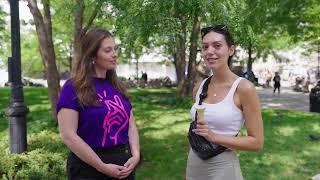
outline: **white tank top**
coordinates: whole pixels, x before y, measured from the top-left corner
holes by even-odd
[[[213,104],[205,103],[203,102],[202,104],[205,108],[204,114],[204,118],[208,123],[209,128],[215,133],[228,136],[235,136],[239,131],[243,125],[245,120],[244,120],[242,111],[235,105],[233,98],[238,85],[243,78],[239,77],[233,82],[232,86],[229,91],[225,98],[221,101],[217,103]],[[199,99],[199,94],[201,93],[205,79],[201,84],[196,95],[196,101],[193,105],[191,109],[191,115],[193,121],[195,118],[196,107],[198,106]]]

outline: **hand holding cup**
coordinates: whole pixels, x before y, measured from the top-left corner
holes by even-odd
[[[204,121],[204,115],[205,107],[203,105],[199,105],[196,109],[197,113],[197,120],[200,121]]]

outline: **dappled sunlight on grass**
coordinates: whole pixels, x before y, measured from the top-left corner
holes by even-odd
[[[184,178],[188,149],[187,133],[190,121],[190,108],[192,104],[192,97],[175,97],[176,89],[164,89],[156,90],[137,89],[129,91],[131,95],[135,119],[139,129],[141,148],[141,162],[136,172],[138,180],[176,180]],[[264,149],[259,152],[238,152],[240,159],[242,172],[246,180],[292,180],[309,179],[314,175],[320,173],[320,142],[310,141],[309,134],[320,134],[320,114],[284,110],[262,109],[265,137]],[[15,166],[15,170],[28,168],[32,170],[35,175],[49,175],[66,179],[65,168],[65,159],[69,150],[61,142],[56,121],[51,116],[49,101],[46,88],[26,88],[25,93],[28,106],[31,112],[27,115],[28,149],[27,155],[13,157],[7,155],[8,147],[8,133],[7,122],[4,112],[8,102],[8,88],[0,90],[0,113],[0,174]],[[247,134],[244,127],[239,135]],[[44,170],[39,169],[43,166]]]
[[[42,103],[44,104],[37,104],[29,105],[28,107],[30,112],[35,111],[50,111],[51,109],[50,110],[50,105],[46,103]]]
[[[241,167],[245,175],[246,179],[268,179],[297,178],[297,170],[302,167],[305,163],[305,160],[294,156],[293,157],[291,153],[287,153],[283,152],[285,153],[264,153],[263,156],[253,157],[251,155],[251,160],[247,157],[240,156],[241,162]],[[254,169],[249,169],[250,173],[248,173],[248,167]],[[244,162],[243,159],[249,160]]]
[[[263,115],[265,134],[265,143],[264,148],[261,152],[255,153],[245,152],[241,152],[241,157],[240,159],[244,176],[248,179],[292,179],[296,180],[303,179],[307,179],[320,172],[319,160],[320,158],[320,143],[311,141],[310,140],[308,135],[314,131],[314,127],[319,127],[320,117],[318,114],[311,113],[295,112],[284,110],[278,110],[264,109]],[[254,156],[254,160],[250,159]]]
[[[145,136],[147,136],[159,139],[167,139],[172,133],[177,134],[186,135],[188,127],[187,120],[183,121],[178,121],[167,123],[167,125],[163,124],[162,126],[160,123],[157,125],[151,125],[151,126],[146,128],[142,128],[141,131]],[[151,130],[148,130],[149,129]]]
[[[129,93],[132,95],[137,96],[141,95],[145,96],[148,95],[146,96],[155,95],[169,95],[167,94],[171,95],[175,93],[176,93],[176,89],[174,88],[169,88],[167,89],[129,89]]]
[[[252,179],[256,180],[265,179],[303,179],[308,178],[317,172],[317,166],[313,166],[309,167],[308,162],[315,163],[313,158],[318,151],[310,149],[310,144],[312,148],[312,143],[308,138],[308,129],[312,129],[315,124],[319,123],[319,117],[313,114],[294,112],[283,110],[263,109],[263,116],[265,131],[265,143],[264,150],[256,153],[250,152],[240,152],[240,156],[241,166],[246,179]],[[171,179],[182,179],[186,162],[188,148],[187,137],[187,132],[190,121],[190,116],[191,98],[182,99],[178,100],[173,97],[159,96],[154,95],[152,96],[143,96],[135,97],[134,105],[136,114],[138,114],[136,118],[140,128],[142,151],[144,156],[142,166],[137,173],[139,179],[164,179],[157,173],[153,174],[148,172],[156,169],[164,174],[172,169],[167,166],[175,163],[170,155],[175,159],[179,158],[178,162],[182,163],[181,173],[180,176],[165,176]],[[301,167],[308,167],[307,170],[301,170]],[[242,135],[246,134],[245,129],[241,133]],[[176,139],[172,139],[174,133]],[[320,148],[317,143],[316,147]],[[151,106],[153,110],[150,112]]]
[[[142,134],[145,136],[147,136],[151,138],[160,139],[168,139],[169,136],[173,133],[175,133],[186,136],[187,134],[187,130],[185,129],[189,128],[185,125],[183,126],[173,126],[169,128],[165,129],[152,129],[152,131],[148,131]]]
[[[183,179],[188,147],[186,143],[186,138],[184,135],[172,133],[161,139],[153,138],[149,136],[141,136],[141,150],[142,158],[141,167],[137,172],[137,179]]]
[[[299,130],[298,129],[298,127],[293,127],[289,126],[287,127],[281,127],[277,128],[278,130],[278,134],[281,136],[290,136],[294,135],[295,131]]]
[[[320,122],[317,124],[315,124],[311,126],[313,128],[311,130],[316,132],[320,132]]]

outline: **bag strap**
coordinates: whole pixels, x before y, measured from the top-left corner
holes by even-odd
[[[200,100],[199,98],[199,103],[197,104],[201,105],[204,98],[205,100],[206,96],[207,98],[208,86],[212,77],[211,75],[210,77],[208,77],[203,85],[202,90],[202,91],[199,96]]]
[[[213,75],[209,76],[211,77],[208,77],[203,85],[202,90],[199,96],[200,100],[199,98],[199,103],[197,104],[202,105],[203,99],[205,99],[207,97],[208,87],[211,79]],[[197,122],[197,112],[196,110],[195,118],[195,122]],[[241,128],[235,136],[236,138],[240,132]]]
[[[199,96],[199,103],[197,104],[202,105],[203,98],[204,100],[207,96],[208,86],[212,77],[211,75],[210,77],[208,77],[202,87],[202,90]],[[197,122],[197,112],[196,110],[195,118],[195,122]]]

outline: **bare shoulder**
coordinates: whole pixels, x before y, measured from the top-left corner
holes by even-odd
[[[254,84],[248,80],[246,79],[242,79],[239,84],[238,89],[238,90],[241,95],[251,95],[252,93],[256,93],[256,89]]]

